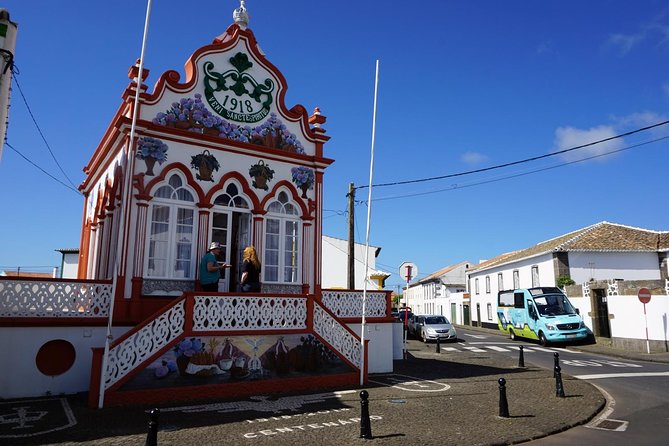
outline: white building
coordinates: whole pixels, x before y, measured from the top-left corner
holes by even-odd
[[[322,245],[323,253],[321,261],[322,269],[322,288],[339,289],[348,288],[348,242],[349,241],[324,235],[322,237]],[[364,288],[365,272],[365,258],[367,257],[368,268],[370,278],[368,280],[367,289],[377,289],[379,283],[371,277],[377,275],[383,275],[390,276],[390,274],[376,270],[376,259],[381,251],[381,247],[369,246],[367,255],[365,254],[366,244],[354,243],[354,252],[355,289],[360,290]]]
[[[406,302],[402,302],[402,306],[406,303],[415,314],[437,314],[446,316],[454,323],[461,324],[468,323],[468,296],[466,292],[466,274],[472,262],[464,261],[455,265],[451,265],[431,274],[420,280],[411,284],[405,294]]]
[[[506,253],[481,263],[470,270],[468,280],[472,309],[472,324],[497,329],[497,296],[499,291],[540,286],[563,286],[572,282],[578,286],[567,286],[566,291],[571,300],[580,311],[584,320],[598,338],[623,339],[633,339],[637,335],[630,335],[630,325],[643,327],[643,305],[635,298],[639,288],[646,287],[653,293],[661,296],[652,302],[658,306],[654,324],[656,328],[653,340],[667,339],[667,327],[660,322],[669,315],[667,252],[669,248],[669,232],[649,230],[605,222],[601,222],[543,242],[528,248]],[[636,305],[630,307],[626,304],[614,313],[612,309],[613,302],[622,296]],[[646,337],[640,333],[638,339]]]

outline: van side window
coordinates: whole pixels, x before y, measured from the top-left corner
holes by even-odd
[[[518,308],[523,309],[524,307],[524,293],[522,292],[518,292],[514,293],[514,308]]]
[[[536,309],[531,300],[529,300],[527,301],[528,311],[529,317],[535,320],[539,319],[538,318],[538,315]]]

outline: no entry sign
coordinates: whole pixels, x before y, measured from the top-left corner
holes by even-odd
[[[651,299],[651,295],[649,290],[646,288],[641,288],[638,293],[638,299],[644,304],[645,304],[649,303]]]
[[[403,278],[408,282],[412,280],[413,278],[417,276],[418,272],[417,266],[411,262],[403,262],[399,269],[399,275]]]

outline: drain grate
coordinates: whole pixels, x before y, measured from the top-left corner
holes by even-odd
[[[591,426],[593,428],[605,430],[616,431],[622,431],[626,430],[628,423],[627,421],[616,420],[610,419],[605,419]]]

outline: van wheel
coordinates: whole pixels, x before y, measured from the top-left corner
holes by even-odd
[[[516,340],[516,336],[514,331],[512,330],[514,329],[510,329],[509,332],[509,336],[512,341],[514,341]]]
[[[548,345],[548,342],[543,332],[540,332],[539,335],[539,341],[541,345],[545,347],[546,346]]]

